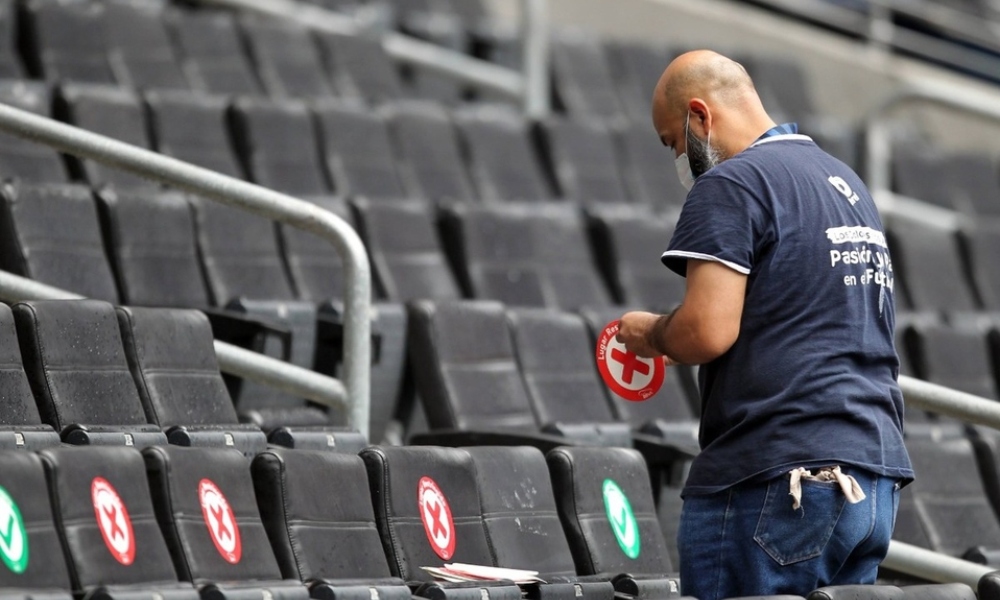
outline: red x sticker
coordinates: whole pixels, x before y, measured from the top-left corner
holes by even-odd
[[[227,500],[219,488],[210,479],[202,479],[199,483],[198,492],[204,520],[216,549],[227,562],[235,564],[240,561],[242,549],[240,534],[235,515]]]
[[[448,560],[454,555],[456,540],[451,510],[444,494],[434,480],[425,476],[418,481],[418,505],[425,532],[433,550],[441,559]]]
[[[662,385],[665,377],[665,368],[662,359],[642,358],[627,350],[616,338],[620,325],[620,321],[613,321],[604,328],[596,346],[596,358],[599,371],[606,385],[617,395],[629,401],[644,401],[656,394]]]
[[[127,566],[133,563],[135,555],[135,541],[131,521],[126,507],[114,487],[105,479],[101,477],[95,477],[92,481],[91,489],[92,499],[96,519],[104,541],[109,551],[118,562]]]

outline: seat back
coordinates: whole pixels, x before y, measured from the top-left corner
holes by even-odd
[[[66,120],[79,127],[146,149],[151,147],[146,125],[144,110],[139,97],[128,89],[106,86],[62,85],[59,98]],[[158,183],[119,169],[112,168],[91,160],[78,159],[82,167],[83,175],[94,189],[109,184],[114,185],[116,189],[130,189],[153,190],[159,187]]]
[[[459,278],[471,297],[500,300],[512,306],[534,306],[572,310],[585,306],[607,306],[613,304],[610,292],[598,273],[582,216],[576,206],[561,204],[539,204],[519,203],[504,205],[455,205],[445,212],[444,228],[446,249],[453,258]]]
[[[378,38],[361,35],[345,35],[330,33],[318,34],[318,40],[323,53],[328,73],[341,97],[359,99],[373,104],[399,98],[402,94],[402,86],[400,76],[393,61],[387,54]]]
[[[371,258],[380,296],[396,301],[406,301],[414,299],[453,300],[461,298],[461,291],[444,253],[437,231],[433,207],[421,201],[382,203],[359,200],[354,203],[360,233]]]
[[[671,165],[674,156],[662,144],[655,132],[645,123],[633,122],[620,127],[616,133],[618,142],[622,173],[631,198],[638,202],[642,202],[657,210],[664,209],[680,209],[686,199],[687,193]]]
[[[359,455],[319,451],[289,450],[275,448],[261,453],[253,460],[252,471],[256,495],[262,519],[284,577],[303,581],[386,580],[390,573],[373,512],[365,465]]]
[[[395,200],[409,196],[397,171],[393,156],[392,145],[386,124],[382,116],[359,105],[336,102],[324,102],[315,109],[320,125],[326,162],[337,192],[342,195],[365,197],[372,200]]]
[[[415,190],[419,190],[422,198],[435,202],[475,201],[479,199],[469,177],[456,130],[447,111],[435,103],[410,101],[397,103],[384,107],[393,137],[394,144],[398,151],[400,169]]]
[[[510,335],[504,306],[497,302],[483,301],[434,302],[421,300],[409,303],[410,327],[409,354],[418,394],[423,401],[428,422],[433,429],[448,429],[537,431],[538,427],[527,391],[519,372]]]
[[[103,587],[128,586],[148,586],[158,590],[187,589],[196,597],[191,585],[180,583],[155,515],[141,453],[134,448],[116,447],[63,448],[42,450],[41,457],[44,463],[56,523],[66,547],[74,591],[79,594],[93,592]]]
[[[107,443],[143,444],[165,443],[166,439],[156,426],[149,425],[125,356],[114,307],[110,304],[99,300],[43,300],[18,303],[13,309],[25,369],[43,421],[53,426],[68,441],[74,425],[96,432],[135,432],[129,439],[119,435]]]
[[[199,260],[193,213],[187,199],[178,192],[147,193],[133,190],[103,190],[97,195],[108,248],[123,302],[129,305],[171,307],[207,307],[212,303]]]
[[[663,44],[644,41],[624,40],[606,43],[606,52],[612,73],[615,78],[617,91],[621,105],[628,114],[629,119],[633,122],[642,124],[646,128],[652,109],[653,90],[667,65],[676,55],[676,51]]]
[[[246,171],[255,182],[263,186],[299,196],[321,196],[329,193],[330,189],[327,183],[317,137],[313,127],[312,116],[304,104],[293,101],[270,101],[262,99],[242,98],[235,102],[233,114],[234,135],[239,153],[242,157]]]
[[[344,274],[343,260],[328,240],[296,228],[281,224],[278,229],[285,262],[299,298],[316,303],[344,297]],[[354,220],[344,199],[330,196],[314,197],[308,199],[322,208],[339,216],[353,226]]]
[[[903,285],[914,310],[971,311],[978,309],[978,303],[965,276],[966,272],[959,252],[956,231],[950,227],[926,222],[901,214],[894,214],[887,220],[886,229],[891,249],[896,283]]]
[[[173,46],[164,16],[166,9],[157,3],[131,0],[115,0],[105,3],[104,25],[108,38],[109,61],[116,78],[123,85],[137,89],[190,89],[190,85],[181,67],[180,61]]]
[[[0,191],[0,268],[87,297],[117,302],[119,297],[109,262],[105,253],[95,201],[87,187],[67,184],[26,185],[6,184]]]
[[[27,41],[31,50],[27,55],[37,61],[35,68],[47,81],[70,81],[111,84],[117,84],[108,62],[107,39],[103,26],[104,7],[102,3],[82,2],[56,2],[49,0],[34,0],[25,4],[27,18]]]
[[[536,448],[524,446],[518,447],[479,446],[465,449],[473,458],[486,533],[495,564],[503,567],[536,570],[543,578],[576,576],[571,550],[561,524],[544,455]]]
[[[25,70],[20,58],[17,43],[19,24],[17,5],[13,3],[4,3],[0,8],[0,78],[7,79],[22,79],[25,75]]]
[[[325,97],[334,96],[332,86],[326,77],[318,48],[308,30],[299,26],[270,19],[243,18],[241,25],[260,79],[269,95],[275,98],[294,98]]]
[[[979,396],[994,399],[999,399],[991,354],[990,331],[991,325],[968,322],[948,324],[929,319],[914,321],[908,334],[917,359],[917,367],[921,379]]]
[[[240,179],[245,176],[236,159],[227,129],[227,101],[222,97],[203,94],[177,91],[155,91],[144,94],[150,110],[151,122],[155,146],[158,151],[169,156]]]
[[[169,14],[175,38],[181,51],[193,88],[205,92],[220,94],[257,94],[261,91],[248,57],[244,52],[233,14],[228,12],[205,10],[179,10]]]
[[[12,310],[5,304],[0,304],[0,447],[35,449],[59,444],[59,437],[52,428],[42,423],[23,365]]]
[[[594,35],[580,31],[558,36],[553,40],[551,48],[554,84],[559,99],[570,114],[578,118],[597,117],[605,119],[613,119],[622,117],[624,113],[616,91],[617,86],[612,75],[611,67],[602,41]]]
[[[143,455],[158,521],[161,525],[175,567],[181,579],[197,584],[282,580],[281,574],[260,518],[248,461],[239,452],[220,448],[186,448],[172,445],[145,449]]]
[[[67,173],[61,156],[53,148],[6,133],[0,133],[0,176],[7,178],[15,177],[25,182],[38,183],[63,182],[67,180]],[[0,102],[31,112],[48,117],[51,110],[51,95],[48,87],[45,83],[23,80],[0,80]]]
[[[493,564],[484,530],[474,465],[468,453],[460,449],[425,446],[383,447],[371,446],[359,453],[366,466],[376,520],[392,574],[408,581],[430,581],[432,577],[418,567],[425,566],[439,566],[447,562],[487,565]]]
[[[664,574],[672,571],[667,547],[657,519],[648,471],[643,456],[634,450],[622,448],[562,447],[550,451],[546,456],[559,512],[573,555],[578,573],[612,575],[621,573],[642,574]]]
[[[461,109],[455,112],[454,119],[469,155],[471,174],[478,189],[480,198],[486,201],[533,201],[550,199],[555,195],[545,172],[528,123],[522,116],[510,110],[500,110],[494,107]]]
[[[956,208],[952,197],[951,174],[947,156],[941,149],[930,148],[923,144],[908,144],[897,144],[892,153],[892,169],[894,190],[903,195],[949,209]]]
[[[71,598],[69,591],[72,587],[63,544],[57,531],[41,458],[36,454],[27,452],[1,451],[0,456],[0,515],[5,525],[0,550],[5,568],[0,568],[0,589],[39,590],[61,588],[64,600]],[[48,599],[48,593],[41,596]]]
[[[968,257],[971,262],[972,272],[976,288],[985,309],[992,311],[1000,311],[1000,265],[993,257],[1000,255],[1000,225],[986,219],[980,219],[974,225],[968,226],[964,229],[963,234]]]
[[[543,123],[547,145],[555,169],[555,173],[563,196],[584,203],[609,203],[618,204],[628,202],[629,198],[618,165],[617,151],[612,133],[605,125],[595,121],[573,120],[565,118],[551,118]]]

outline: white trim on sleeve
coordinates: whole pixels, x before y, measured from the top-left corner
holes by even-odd
[[[717,262],[722,264],[730,268],[739,273],[746,275],[750,275],[750,269],[729,261],[710,255],[701,253],[675,250],[665,252],[661,255],[661,259],[669,257],[675,257],[687,259],[693,259]]]

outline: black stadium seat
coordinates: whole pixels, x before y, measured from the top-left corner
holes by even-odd
[[[608,120],[621,119],[624,115],[624,110],[618,96],[607,53],[600,38],[581,31],[572,31],[554,37],[551,46],[551,55],[554,84],[559,100],[569,114],[579,119],[600,118]]]
[[[431,447],[374,447],[365,448],[360,454],[366,467],[376,521],[392,574],[406,581],[417,595],[433,598],[478,600],[482,596],[497,600],[515,600],[521,597],[520,589],[509,582],[473,582],[456,584],[432,581],[431,575],[421,570],[421,566],[439,566],[451,562],[491,566],[492,558],[484,530],[472,456],[460,449]]]
[[[673,570],[666,544],[657,521],[648,471],[641,454],[634,450],[622,448],[565,447],[552,450],[546,455],[558,509],[573,555],[578,573],[585,575],[601,575],[614,578],[616,590],[640,598],[652,598],[677,593],[678,581],[668,576]]]
[[[386,115],[397,154],[399,168],[414,190],[419,190],[421,197],[431,201],[447,203],[477,201],[479,197],[470,179],[459,142],[458,134],[448,112],[437,103],[422,101],[401,101],[382,106],[382,113]]]
[[[420,201],[386,203],[360,200],[354,202],[359,231],[371,258],[374,278],[380,296],[397,302],[423,298],[437,300],[460,299],[462,294],[438,238],[433,207]]]
[[[17,6],[15,3],[3,3],[0,7],[0,78],[7,79],[19,79],[25,76],[25,70],[20,58],[17,46],[19,22]]]
[[[524,117],[511,110],[493,106],[460,108],[454,112],[454,120],[460,132],[469,156],[471,174],[482,200],[494,202],[513,201],[538,201],[551,199],[555,196],[533,139],[529,123]]]
[[[88,188],[71,184],[27,185],[6,184],[0,190],[0,268],[86,297],[118,302],[119,297],[109,262],[105,253],[95,201]]]
[[[28,379],[24,369],[12,312],[6,304],[0,304],[0,391],[0,424],[0,446],[4,449],[22,449],[33,450],[58,445],[60,441],[58,433],[50,426],[42,423]],[[0,586],[3,580],[0,574]]]
[[[286,266],[299,298],[315,303],[320,303],[343,298],[344,282],[343,261],[330,241],[310,233],[281,224],[279,228],[279,236]],[[350,210],[346,202],[339,198],[327,197],[313,197],[308,199],[322,208],[335,214],[353,225]]]
[[[198,592],[191,583],[180,581],[156,518],[141,453],[134,448],[106,447],[64,448],[42,450],[41,456],[44,463],[56,524],[65,546],[74,597],[86,597],[131,600],[199,600]]]
[[[626,40],[610,42],[606,46],[606,51],[611,69],[616,81],[616,85],[620,102],[632,122],[648,128],[651,114],[653,91],[655,86],[669,62],[677,55],[676,51],[662,44]]]
[[[78,127],[145,149],[151,149],[144,108],[140,97],[132,91],[118,87],[80,84],[64,84],[60,89],[58,97],[59,105],[58,109],[65,121]],[[95,161],[86,159],[73,159],[81,165],[79,178],[85,180],[95,189],[111,184],[117,189],[154,190],[159,187],[158,183],[123,170],[109,167]]]
[[[283,579],[259,514],[249,463],[241,453],[229,449],[165,446],[146,449],[143,453],[157,520],[161,524],[174,566],[181,580],[192,582],[199,590],[203,599],[233,599],[264,596],[282,600],[306,600],[309,596],[307,588],[297,579]]]
[[[630,201],[619,169],[615,141],[611,130],[600,122],[581,118],[572,119],[553,117],[543,123],[548,148],[563,197],[585,204],[600,203],[623,204]]]
[[[615,596],[611,582],[578,577],[570,548],[559,517],[544,454],[536,448],[481,446],[464,449],[473,457],[484,525],[494,564],[505,567],[538,571],[541,578],[547,582],[545,591],[556,592],[569,587],[571,596],[590,600],[609,599]]]
[[[246,17],[241,20],[241,25],[260,79],[269,95],[275,98],[297,98],[328,97],[334,95],[334,90],[325,75],[318,47],[308,29],[273,19]]]
[[[339,101],[326,101],[318,104],[316,108],[327,166],[333,180],[334,187],[341,196],[365,197],[371,200],[395,200],[409,196],[399,175],[393,156],[392,144],[384,117],[379,113],[368,110],[361,104]]]
[[[656,210],[679,210],[685,201],[687,192],[682,186],[673,166],[674,154],[662,144],[652,127],[646,122],[623,125],[616,134],[619,146],[618,155],[621,165],[621,169],[630,195],[635,201],[644,203]]]
[[[67,173],[61,155],[51,147],[29,141],[11,134],[0,133],[0,178],[13,178],[32,183],[55,183],[67,181]],[[0,80],[0,102],[24,110],[47,117],[51,111],[51,91],[45,83],[25,80]]]
[[[68,600],[72,599],[70,577],[64,556],[63,544],[56,529],[42,462],[37,454],[28,452],[2,451],[0,455],[0,514],[5,524],[0,550],[6,568],[0,570],[0,593],[5,598],[34,598],[40,600]]]
[[[453,260],[459,280],[468,297],[500,300],[512,306],[536,306],[574,310],[586,306],[609,306],[614,304],[609,290],[599,274],[592,252],[584,220],[578,208],[571,203],[555,204],[512,203],[503,205],[454,205],[445,212],[443,227],[445,248]]]
[[[187,79],[172,43],[164,15],[167,11],[162,4],[141,0],[112,0],[105,2],[104,23],[108,38],[109,62],[119,84],[136,89],[191,89]]]
[[[108,61],[108,37],[104,30],[104,4],[96,2],[61,2],[54,0],[33,0],[25,3],[27,22],[27,45],[32,49],[26,55],[35,61],[32,67],[36,74],[51,82],[64,81],[117,84]]]
[[[383,48],[379,38],[360,35],[345,35],[330,33],[317,34],[324,57],[328,74],[335,84],[340,96],[363,101],[374,104],[381,102],[398,99],[402,94],[402,82],[395,64]]]
[[[374,597],[386,600],[410,600],[410,591],[399,577],[392,577],[375,521],[364,463],[356,454],[271,449],[258,455],[251,465],[257,500],[263,522],[284,578],[300,580],[309,585],[311,597],[326,600],[369,600]]]
[[[227,101],[224,97],[198,93],[174,91],[155,91],[144,94],[150,110],[151,129],[156,150],[169,156],[240,179],[246,179],[237,161],[227,131]]]
[[[198,11],[172,11],[169,16],[175,38],[181,51],[183,63],[193,89],[214,94],[259,94],[261,90],[247,55],[243,51],[238,28],[232,13],[202,10]]]
[[[116,310],[127,361],[140,396],[148,421],[158,424],[166,433],[171,443],[187,446],[232,447],[251,457],[266,447],[266,436],[257,426],[239,423],[233,404],[221,375],[215,353],[210,323],[204,314],[196,310],[118,307]]]
[[[98,300],[49,300],[18,303],[13,308],[24,367],[43,421],[53,426],[65,442],[82,445],[117,445],[141,447],[168,442],[166,436],[157,425],[149,423],[126,359],[114,306]]]

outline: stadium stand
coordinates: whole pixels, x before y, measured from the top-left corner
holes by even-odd
[[[268,94],[275,98],[311,98],[328,97],[334,95],[334,90],[325,73],[318,49],[310,33],[303,28],[266,19],[258,19],[248,16],[241,20],[241,28],[247,41],[256,70]]]
[[[170,34],[164,15],[166,8],[158,3],[129,0],[112,0],[105,3],[104,16],[104,25],[108,38],[109,62],[116,79],[124,86],[136,89],[190,89],[190,84],[182,69],[178,54],[170,38]]]
[[[17,448],[32,450],[58,445],[59,441],[58,433],[50,425],[42,423],[23,363],[12,311],[6,304],[0,304],[0,398],[2,398],[0,421],[4,424],[0,430],[0,444],[5,450]]]

